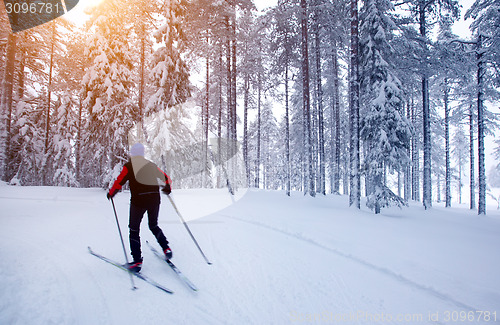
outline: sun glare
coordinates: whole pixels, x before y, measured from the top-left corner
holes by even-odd
[[[65,13],[64,17],[78,25],[79,25],[83,24],[88,18],[88,16],[85,12],[86,7],[87,8],[96,6],[107,0],[79,0],[78,4],[70,11],[66,14]]]

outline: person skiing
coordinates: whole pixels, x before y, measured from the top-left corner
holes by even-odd
[[[161,191],[168,195],[171,193],[171,178],[152,162],[144,158],[144,146],[140,143],[135,143],[130,150],[130,160],[124,165],[120,174],[107,194],[107,200],[113,198],[128,180],[131,194],[129,221],[129,238],[131,253],[134,260],[126,265],[129,270],[133,272],[140,272],[143,260],[141,252],[140,229],[140,224],[145,212],[147,211],[149,228],[162,248],[167,260],[172,259],[172,252],[167,239],[158,224],[158,219],[160,200],[159,186],[164,185]]]

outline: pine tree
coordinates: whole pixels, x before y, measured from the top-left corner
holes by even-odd
[[[67,93],[66,92],[56,104],[56,110],[55,121],[52,133],[53,134],[54,154],[53,158],[55,171],[52,182],[56,186],[74,186],[78,185],[76,178],[72,144],[77,133],[77,119],[75,111],[72,109],[77,105],[73,101],[72,96]]]
[[[462,180],[463,174],[465,170],[465,165],[468,159],[468,150],[469,144],[467,140],[467,136],[464,130],[462,125],[460,124],[457,128],[454,135],[452,139],[452,144],[453,148],[451,152],[452,157],[455,159],[458,170],[457,185],[458,197],[458,201],[461,205],[462,201],[462,190],[463,184]]]
[[[133,64],[129,40],[130,30],[124,8],[118,0],[110,0],[102,3],[91,11],[90,29],[94,33],[88,37],[85,52],[91,62],[83,78],[83,84],[86,94],[84,104],[88,109],[88,118],[85,129],[89,133],[84,145],[86,162],[85,169],[88,178],[83,185],[90,186],[107,186],[114,179],[117,168],[122,165],[128,152],[127,139],[127,132],[131,127],[137,114],[133,112],[132,100],[130,94],[133,86],[132,75]]]
[[[188,78],[189,74],[187,66],[180,54],[184,51],[184,35],[182,30],[180,17],[185,9],[181,1],[177,0],[165,0],[160,7],[160,11],[165,20],[163,26],[162,24],[154,34],[156,41],[160,46],[153,54],[151,71],[153,83],[155,87],[155,92],[148,102],[148,108],[152,111],[158,111],[185,102],[190,95],[189,82]]]
[[[361,120],[361,136],[366,146],[365,166],[369,191],[367,202],[367,206],[379,213],[381,208],[387,207],[394,203],[399,206],[405,205],[404,200],[393,193],[385,183],[384,174],[386,169],[399,170],[409,162],[408,151],[411,133],[410,123],[406,119],[403,103],[401,82],[396,78],[388,61],[392,55],[389,39],[392,30],[396,27],[387,13],[393,9],[390,2],[383,0],[368,0],[365,4],[361,13],[360,44],[361,54],[361,101],[366,108],[363,112]]]

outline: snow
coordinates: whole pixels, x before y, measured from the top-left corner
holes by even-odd
[[[241,192],[234,203],[226,190],[174,190],[173,199],[205,253],[214,265],[206,264],[167,199],[163,196],[159,223],[171,243],[176,265],[200,289],[196,293],[189,290],[164,263],[156,259],[144,243],[143,247],[144,263],[142,272],[176,292],[169,295],[135,278],[136,290],[131,290],[129,275],[87,253],[87,246],[108,257],[120,261],[124,258],[111,206],[102,189],[8,186],[0,182],[0,255],[2,262],[0,273],[0,324],[305,324],[320,323],[373,324],[500,324],[500,261],[497,254],[500,243],[500,212],[491,206],[484,217],[462,206],[446,209],[437,203],[427,212],[418,202],[402,209],[384,209],[378,216],[363,207],[361,211],[348,207],[348,198],[344,196],[309,197],[297,192],[290,197],[279,191],[250,190]],[[129,192],[123,192],[114,197],[122,232],[127,235]],[[475,321],[458,322],[445,321],[448,312],[460,317],[460,312],[470,312]],[[497,321],[480,319],[476,311],[496,312]],[[141,239],[155,242],[143,220]]]

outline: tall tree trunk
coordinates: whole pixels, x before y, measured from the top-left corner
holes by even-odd
[[[462,204],[462,185],[463,187],[462,180],[462,163],[463,165],[461,154],[458,159],[459,159],[458,164],[459,171],[458,182],[458,194],[459,204]]]
[[[223,101],[223,92],[222,88],[224,76],[223,69],[223,56],[224,46],[222,41],[219,47],[219,56],[218,54],[219,61],[219,71],[218,75],[219,79],[218,88],[218,105],[217,128],[217,156],[218,165],[216,169],[217,173],[216,183],[216,187],[219,188],[221,183],[221,178],[222,168],[221,164],[222,158],[221,142],[222,134],[222,123]]]
[[[477,73],[477,87],[478,85],[477,101],[478,134],[478,178],[479,182],[478,215],[486,215],[486,185],[485,162],[485,154],[484,139],[485,135],[484,128],[484,66],[483,58],[484,50],[482,47],[482,37],[480,33],[477,42],[477,64],[478,68]]]
[[[405,201],[409,201],[411,196],[411,169],[412,163],[410,163],[405,167],[404,180],[404,197]],[[409,121],[411,121],[411,109],[409,99],[406,104],[407,111],[406,113],[408,122]],[[412,150],[412,145],[408,145],[407,153],[410,160],[412,156],[411,148]]]
[[[429,86],[427,72],[427,48],[425,45],[425,53],[426,57],[424,59],[425,68],[422,74],[422,94],[423,116],[423,137],[424,155],[423,186],[423,204],[426,210],[432,207],[432,190],[431,167],[431,133],[430,116],[429,93]],[[426,4],[422,0],[419,4],[419,15],[420,33],[425,42],[426,39],[426,18],[425,14],[426,10]]]
[[[210,66],[209,57],[207,53],[206,62],[206,83],[204,107],[203,117],[203,138],[204,142],[203,147],[203,173],[204,175],[202,187],[206,187],[208,182],[207,177],[207,168],[209,157],[208,158],[209,152],[209,147],[208,149],[209,143],[208,139],[209,123],[209,105],[210,85],[209,87],[210,81]],[[209,40],[207,36],[207,44],[208,46]]]
[[[50,60],[49,71],[49,77],[47,89],[48,90],[47,97],[46,119],[45,128],[45,134],[44,157],[44,161],[42,171],[43,169],[43,185],[47,185],[48,168],[48,164],[47,164],[50,139],[50,131],[51,103],[52,83],[53,61],[54,56],[55,34],[55,25],[56,24],[52,23],[51,30],[52,35],[51,44]]]
[[[144,102],[143,97],[144,99],[145,77],[145,64],[146,66],[145,57],[146,37],[145,28],[145,24],[141,21],[141,30],[140,28],[141,33],[140,50],[140,72],[139,89],[138,116],[138,120],[142,126],[144,113]]]
[[[440,203],[441,201],[441,174],[439,170],[438,170],[437,174],[436,172],[437,180],[436,182],[437,186],[436,192],[437,196],[437,202]]]
[[[249,101],[250,81],[250,77],[248,73],[245,73],[244,80],[244,118],[243,133],[244,131],[243,138],[243,154],[245,167],[246,177],[247,182],[251,181],[250,180],[250,165],[248,159],[248,111]]]
[[[232,106],[233,102],[232,97],[233,93],[232,88],[233,87],[232,82],[233,81],[232,74],[232,56],[231,49],[232,51],[231,40],[232,31],[230,19],[231,18],[227,17],[225,18],[227,31],[229,36],[226,41],[226,70],[227,86],[226,93],[227,100],[226,107],[227,105],[226,128],[226,136],[228,140],[228,144],[227,148],[223,148],[228,151],[225,153],[229,158],[230,154],[230,149],[229,140],[232,136]]]
[[[24,82],[25,78],[25,71],[26,57],[26,53],[20,53],[19,65],[17,83],[17,98],[18,100],[22,100],[24,96],[25,84]]]
[[[350,185],[349,204],[359,209],[360,205],[361,188],[360,183],[360,157],[359,102],[359,75],[358,50],[359,46],[358,15],[358,0],[351,0],[350,4],[351,22],[351,35],[350,64],[349,92],[350,96]]]
[[[260,187],[260,175],[261,153],[261,75],[259,71],[258,76],[258,102],[257,125],[257,159],[255,169],[255,187],[258,188]]]
[[[231,144],[230,146],[231,150],[230,157],[236,156],[238,143],[237,140],[237,76],[237,57],[236,22],[236,8],[234,4],[234,12],[232,24],[232,67],[231,72],[232,80],[231,84],[232,84],[232,97],[231,123]],[[236,159],[232,159],[232,164],[230,172],[232,172],[234,179],[236,174]],[[236,182],[233,186],[237,186]]]
[[[324,135],[324,131],[323,102],[323,95],[321,74],[321,57],[319,25],[317,15],[315,15],[315,49],[316,71],[316,85],[318,116],[318,121],[319,141],[318,145],[319,155],[319,177],[318,192],[326,196],[325,165],[325,158]]]
[[[412,140],[412,200],[416,201],[420,201],[420,165],[418,132],[415,130]],[[411,99],[412,115],[412,124],[416,127],[417,119],[416,109],[414,103],[414,99],[412,95]]]
[[[234,140],[232,145],[236,146],[237,134],[237,119],[236,115],[237,101],[237,95],[236,97],[237,89],[237,73],[236,69],[237,65],[237,53],[236,49],[237,45],[236,36],[236,12],[234,13],[232,24],[232,51],[231,49],[232,61],[231,75],[232,95],[231,94],[232,101],[232,111],[231,116],[232,114],[231,123],[232,121],[231,130],[231,139]],[[236,11],[236,9],[233,10]],[[236,147],[233,148],[236,149]]]
[[[340,86],[338,54],[337,43],[335,43],[333,62],[334,66],[334,105],[335,127],[335,161],[333,187],[333,193],[340,193],[340,150],[341,142],[340,127],[341,129],[340,120]]]
[[[444,84],[444,97],[445,119],[445,151],[446,185],[446,189],[445,193],[446,197],[446,201],[445,206],[447,207],[451,207],[451,177],[450,154],[450,147],[449,124],[449,105],[448,101],[449,93],[448,81],[445,77]]]
[[[475,199],[475,169],[474,146],[474,117],[472,105],[470,106],[469,123],[469,130],[470,152],[470,209],[474,209],[476,208]]]
[[[75,176],[77,183],[78,181],[79,186],[82,186],[81,173],[81,154],[82,132],[82,117],[83,103],[82,94],[79,94],[78,118],[77,123],[77,130],[75,142]]]
[[[289,56],[290,58],[288,43],[288,31],[285,31],[285,92],[285,133],[286,131],[285,140],[286,167],[286,192],[287,196],[290,196],[291,187],[290,158],[290,138],[289,115],[289,85],[288,81],[289,75]]]
[[[313,167],[312,137],[311,128],[310,103],[309,74],[308,38],[308,16],[306,0],[301,0],[301,29],[302,39],[301,50],[302,58],[301,67],[302,73],[303,107],[305,122],[306,144],[306,148],[305,148],[307,159],[306,158],[307,164],[308,174],[307,176],[308,188],[305,188],[306,193],[309,192],[310,196],[315,196],[315,183]]]
[[[12,176],[10,171],[12,155],[11,150],[11,144],[12,134],[11,129],[13,102],[13,90],[17,44],[17,37],[14,33],[10,33],[8,37],[6,55],[6,62],[3,83],[3,91],[1,100],[2,108],[6,110],[3,112],[5,125],[5,139],[1,139],[5,141],[3,159],[2,177],[4,181],[9,181]]]

